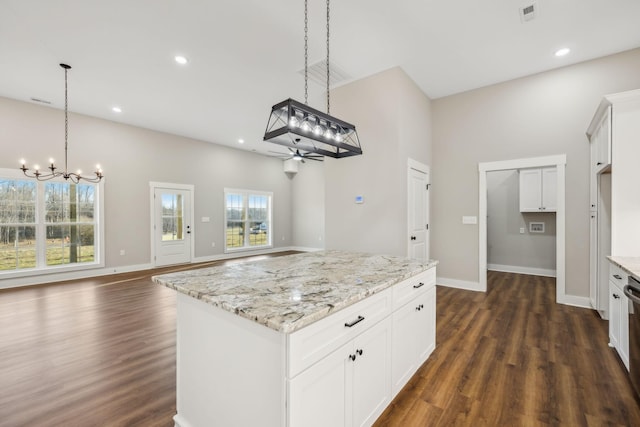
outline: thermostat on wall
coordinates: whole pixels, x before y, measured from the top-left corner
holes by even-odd
[[[364,200],[363,201],[363,196],[361,195],[357,195],[355,198],[355,203],[358,204],[362,204]]]

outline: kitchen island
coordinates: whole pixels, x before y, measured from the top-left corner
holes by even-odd
[[[435,347],[435,260],[424,263],[397,257],[335,251],[323,251],[286,256],[157,276],[154,281],[177,291],[177,415],[173,418],[178,427],[235,426],[344,426],[372,424]]]

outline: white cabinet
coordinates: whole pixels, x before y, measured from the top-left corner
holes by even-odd
[[[520,190],[520,212],[555,212],[557,208],[557,171],[556,167],[546,168],[524,169],[519,170]]]
[[[610,270],[609,291],[609,330],[610,346],[615,348],[628,371],[629,368],[629,327],[628,323],[629,305],[629,301],[623,291],[624,286],[627,280],[627,275],[615,265],[611,264]]]
[[[290,426],[370,426],[384,410],[391,400],[390,375],[391,353],[391,321],[387,317],[300,374],[290,381],[289,389],[291,406],[290,419]]]
[[[595,126],[591,134],[590,140],[594,147],[595,157],[592,161],[596,173],[599,173],[611,166],[612,162],[611,126],[611,120],[612,116],[611,111],[611,106],[609,105],[604,109]]]
[[[640,89],[605,96],[600,103],[586,132],[590,143],[590,215],[596,215],[592,219],[590,227],[590,299],[595,308],[606,319],[611,296],[605,299],[599,297],[610,292],[609,266],[605,256],[634,256],[640,253],[640,192],[637,188],[638,164],[637,160],[640,156]]]
[[[436,269],[432,268],[389,289],[307,327],[291,335],[289,339],[290,358],[289,363],[288,398],[290,405],[289,426],[334,426],[355,427],[370,426],[379,417],[395,395],[400,391],[435,348],[436,304]],[[337,343],[338,330],[333,330],[331,324],[336,323],[342,330],[356,321],[346,342],[340,340],[339,347],[325,345],[330,342]],[[301,364],[297,359],[306,361]]]
[[[397,394],[413,375],[435,348],[435,291],[435,287],[431,288],[422,292],[412,301],[393,313],[393,328],[392,383],[393,395]]]

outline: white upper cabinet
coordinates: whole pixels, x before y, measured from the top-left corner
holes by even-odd
[[[556,167],[546,168],[524,169],[519,170],[520,187],[520,212],[555,212],[557,208],[557,171]]]
[[[602,109],[601,116],[593,124],[589,131],[590,141],[594,147],[595,158],[592,158],[592,169],[596,174],[605,170],[611,166],[612,160],[611,132],[612,128],[611,122],[612,118],[611,109],[610,105]]]

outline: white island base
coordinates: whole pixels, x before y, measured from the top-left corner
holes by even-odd
[[[273,304],[262,312],[254,298],[248,304],[239,293],[227,293],[218,286],[215,291],[204,291],[204,278],[193,280],[193,275],[161,276],[153,280],[179,291],[177,297],[177,415],[173,418],[177,427],[247,426],[282,427],[371,426],[435,348],[435,293],[436,262],[431,262],[418,269],[391,258],[389,268],[402,266],[404,272],[396,271],[398,280],[383,279],[384,273],[377,272],[380,282],[356,279],[353,285],[348,285],[349,276],[340,284],[316,288],[308,294],[309,284],[304,284],[302,302],[330,298],[314,308],[296,306],[299,286],[259,287],[260,291],[291,290],[291,303],[281,305],[278,316],[272,318]],[[352,304],[336,300],[335,294],[349,295],[353,288],[362,291]],[[252,306],[254,311],[234,309],[224,302],[231,299],[236,306]],[[309,321],[318,308],[323,306],[324,314]],[[209,277],[221,277],[221,270],[214,270]],[[268,318],[281,320],[265,326]],[[386,258],[369,262],[390,262]],[[258,275],[264,276],[268,263]],[[328,253],[324,257],[335,257],[336,253]],[[254,282],[251,293],[258,288]]]

